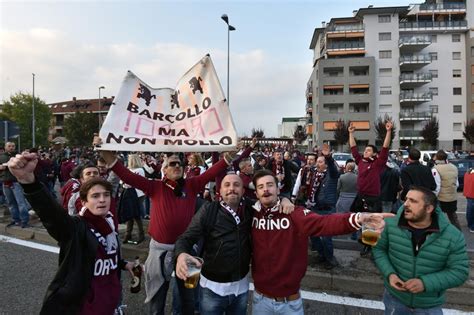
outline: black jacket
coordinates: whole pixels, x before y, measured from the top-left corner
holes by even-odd
[[[401,170],[401,181],[403,189],[401,195],[401,199],[405,200],[406,195],[412,185],[421,186],[433,191],[436,189],[436,183],[429,167],[422,165],[417,161],[416,161],[409,164]]]
[[[283,160],[283,167],[285,175],[282,184],[284,185],[282,189],[280,189],[280,193],[285,193],[290,192],[291,194],[294,184],[293,179],[292,172],[298,174],[299,170],[299,168],[296,164],[292,162],[287,160]],[[273,172],[273,164],[277,162],[272,158],[266,166],[266,170],[267,169]]]
[[[59,258],[59,268],[53,280],[48,287],[43,303],[40,314],[78,314],[84,298],[90,287],[97,250],[99,243],[84,220],[77,216],[71,217],[51,196],[46,187],[39,183],[22,184],[27,199],[40,218],[44,226],[52,237],[57,240],[60,247]],[[119,267],[123,269],[125,262],[120,258]]]
[[[200,238],[203,237],[203,255],[204,263],[202,271],[203,276],[212,281],[219,282],[230,282],[239,281],[248,274],[251,255],[251,228],[253,211],[252,207],[253,203],[244,199],[244,209],[240,224],[236,225],[235,219],[226,209],[222,208],[219,202],[206,203],[194,216],[186,231],[179,237],[175,244],[175,260],[182,253],[186,253],[191,254],[193,244],[197,243]]]

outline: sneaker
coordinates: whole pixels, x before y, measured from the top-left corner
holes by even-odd
[[[20,222],[13,221],[11,222],[10,223],[6,225],[6,227],[19,226],[20,226]]]
[[[22,223],[21,226],[21,228],[32,228],[32,226],[27,223]]]
[[[469,229],[470,234],[471,233],[474,233],[474,229]]]

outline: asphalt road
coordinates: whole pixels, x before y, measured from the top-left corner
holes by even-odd
[[[1,241],[0,235],[0,259],[3,263],[0,266],[0,314],[36,314],[39,312],[46,289],[53,277],[57,266],[57,254]],[[373,310],[357,307],[306,300],[304,301],[306,314],[361,314],[374,315],[384,313],[380,310]],[[143,303],[144,299],[143,289],[139,294],[131,294],[128,289],[128,274],[123,274],[124,278],[123,303],[128,306],[125,310],[126,314],[146,314],[146,307]],[[166,314],[171,314],[171,308],[168,302]]]

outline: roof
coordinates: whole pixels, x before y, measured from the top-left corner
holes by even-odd
[[[53,114],[71,114],[77,112],[99,112],[99,99],[82,99],[80,100],[73,98],[73,100],[47,104]],[[107,112],[112,104],[113,97],[109,98],[104,97],[104,98],[100,100],[100,112]]]
[[[319,34],[322,34],[324,32],[325,28],[326,27],[323,27],[319,28],[315,28],[312,39],[310,45],[309,49],[314,49],[316,45],[317,40],[319,36]]]
[[[358,10],[355,16],[356,17],[362,18],[364,16],[362,15],[371,14],[384,14],[382,13],[391,14],[397,13],[400,14],[407,14],[409,10],[409,6],[399,6],[395,7],[379,7],[361,8]]]
[[[305,117],[283,117],[282,120],[282,122],[299,122],[306,119]]]

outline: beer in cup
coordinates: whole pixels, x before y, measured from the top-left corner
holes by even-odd
[[[188,273],[187,277],[184,284],[185,288],[192,289],[196,288],[197,285],[199,280],[200,275],[203,262],[203,259],[199,257],[193,257],[193,258],[199,261],[200,265],[198,266],[194,260],[188,259],[187,258],[186,262]]]
[[[362,239],[361,237],[362,243],[363,243],[370,246],[375,246],[377,243],[380,237],[380,233],[374,228],[369,224],[364,224],[362,227]]]

